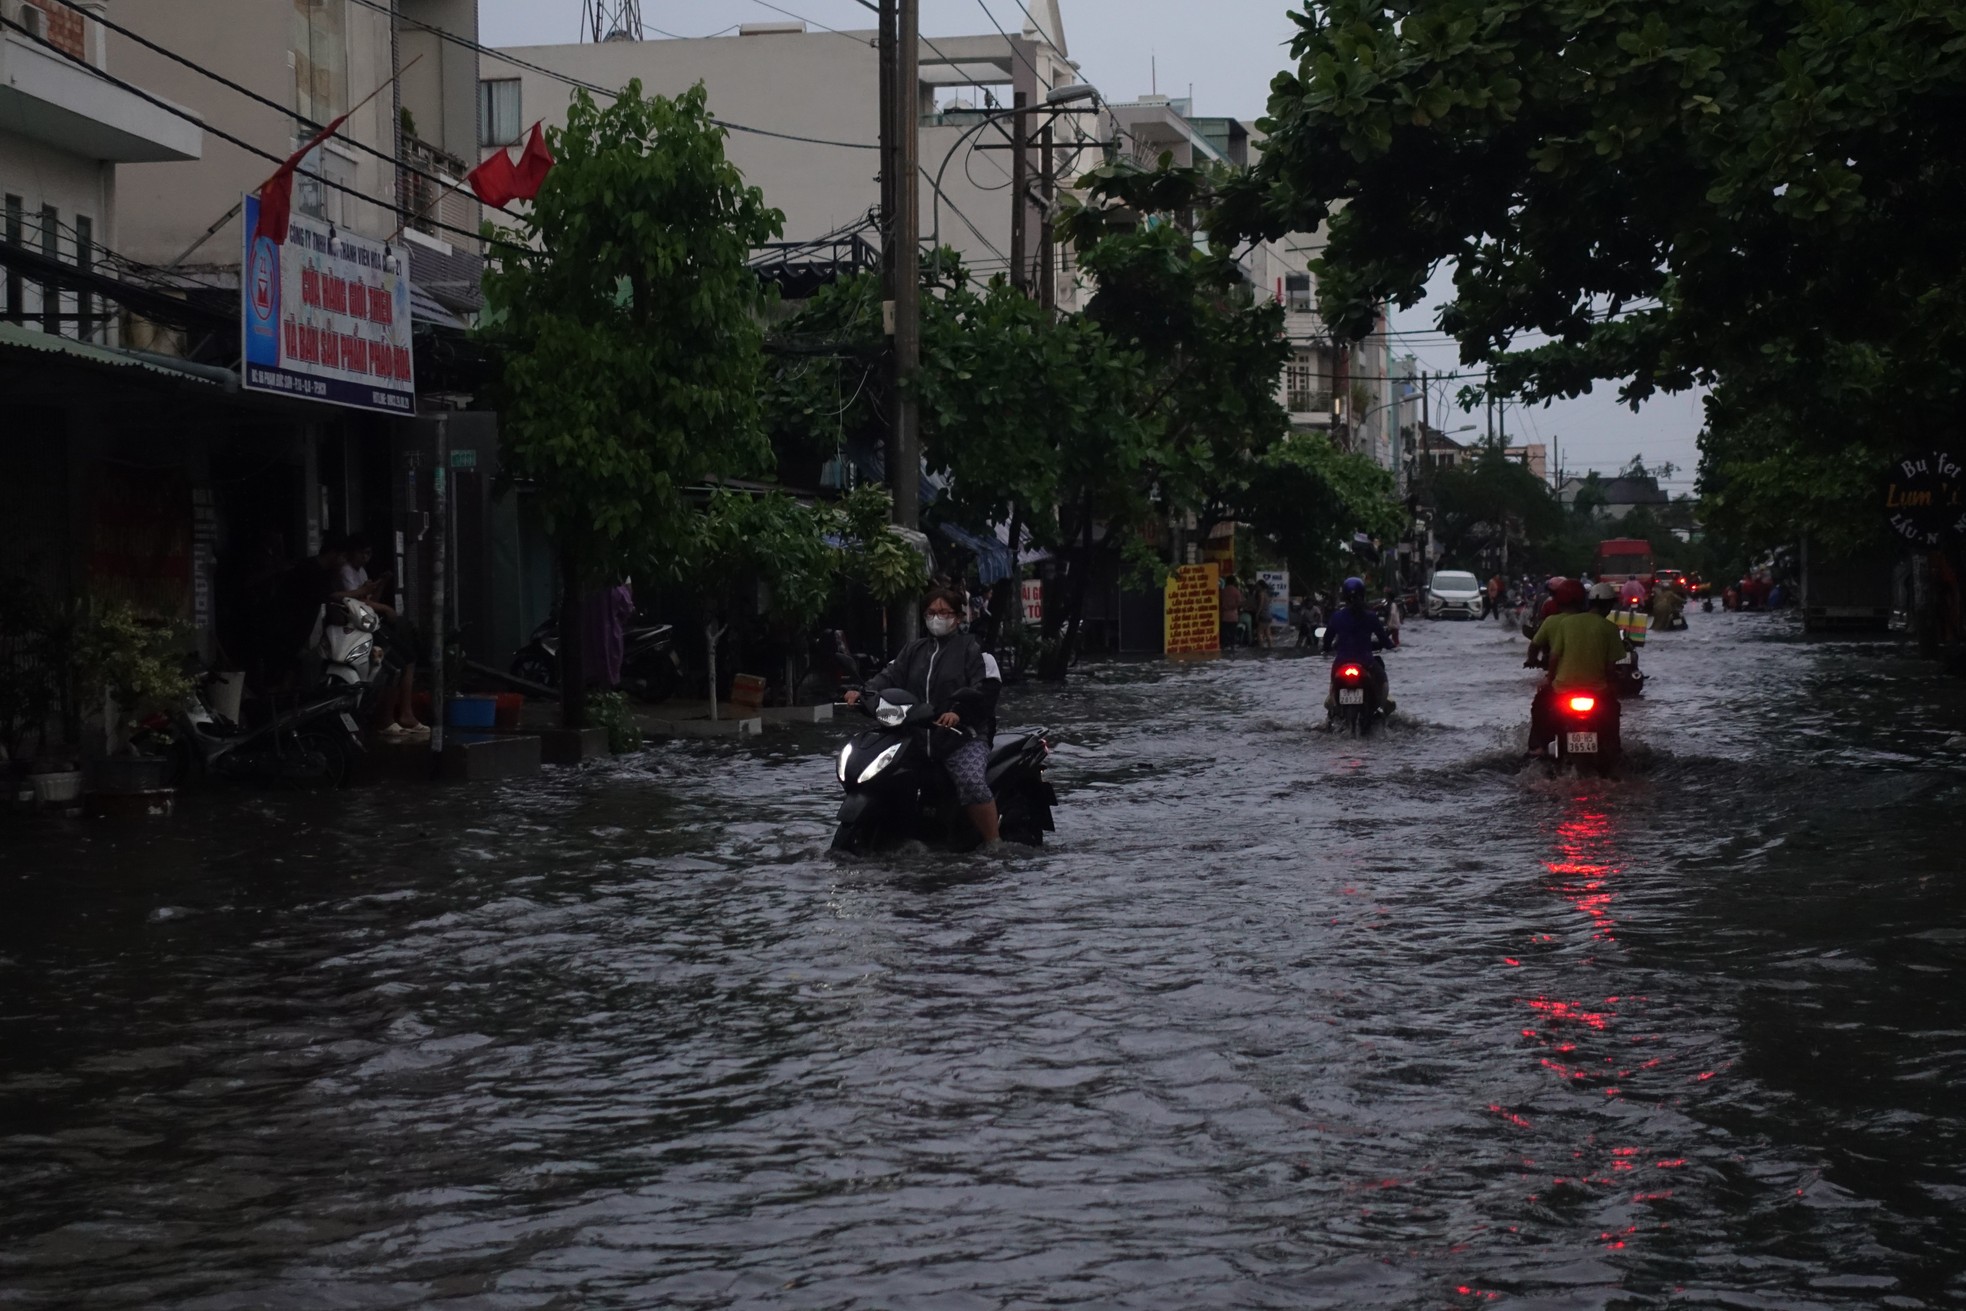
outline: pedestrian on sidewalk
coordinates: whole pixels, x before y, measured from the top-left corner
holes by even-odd
[[[1224,580],[1221,591],[1220,618],[1222,632],[1221,645],[1224,650],[1236,647],[1243,602],[1242,591],[1233,575],[1227,575]]]
[[[582,613],[583,635],[583,677],[588,686],[615,690],[620,687],[624,665],[626,628],[635,611],[631,580],[625,579],[616,585],[591,591],[583,598]]]
[[[391,737],[426,737],[432,731],[416,717],[414,706],[416,659],[421,640],[418,630],[380,597],[391,577],[388,573],[371,579],[366,568],[374,553],[371,541],[361,533],[349,533],[340,544],[340,563],[336,571],[337,597],[357,599],[376,611],[381,626],[375,638],[379,656],[392,651],[402,666],[394,686],[382,692],[383,735]]]

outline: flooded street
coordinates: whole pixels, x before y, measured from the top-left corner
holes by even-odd
[[[335,798],[227,794],[160,828],[54,826],[0,836],[8,909],[0,936],[0,1305],[172,1308],[595,1307],[1945,1307],[1966,1305],[1966,856],[1962,689],[1891,645],[1805,644],[1783,617],[1694,613],[1692,631],[1651,639],[1648,695],[1625,714],[1632,772],[1615,784],[1517,773],[1532,684],[1519,640],[1493,624],[1415,622],[1388,666],[1404,724],[1363,743],[1321,733],[1324,664],[1294,653],[1093,666],[1068,687],[1007,693],[1005,729],[1052,729],[1060,832],[1045,851],[831,860],[833,728],[774,733],[760,745],[680,744],[502,789],[369,788]]]

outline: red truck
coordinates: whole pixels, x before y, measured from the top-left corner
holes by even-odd
[[[1592,576],[1595,580],[1618,584],[1634,579],[1649,584],[1654,575],[1655,567],[1652,546],[1649,541],[1642,539],[1608,539],[1600,542],[1593,559]]]

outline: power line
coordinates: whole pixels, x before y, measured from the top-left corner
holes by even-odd
[[[755,3],[807,25],[835,35],[839,35],[859,42],[861,38],[810,19],[766,0],[751,0]],[[871,47],[878,43],[871,41],[864,42]]]
[[[102,26],[251,100],[317,130],[323,125],[200,64],[96,13],[84,10],[75,0],[53,0],[58,3],[98,23]],[[350,146],[445,188],[456,186],[456,181],[428,172],[353,137],[340,138]],[[519,221],[520,215],[498,206],[486,206]]]
[[[621,88],[612,89],[576,78],[483,45],[436,26],[400,15],[378,0],[353,0],[353,2],[429,33],[478,54],[602,96],[613,98],[621,95]],[[850,142],[811,137],[741,124],[712,116],[709,121],[729,130],[811,144],[850,149],[878,150],[878,145],[861,142]]]
[[[203,131],[276,165],[285,165],[286,159],[207,123],[191,112],[93,66],[70,52],[30,32],[21,24],[0,17],[0,26],[21,32],[24,36],[102,81],[132,94],[155,107],[198,127]],[[321,175],[309,175],[321,185],[354,196],[389,212],[407,222],[420,219],[435,227],[476,241],[482,239],[479,233],[414,214],[397,205]],[[529,248],[491,237],[490,243],[524,253],[531,253]]]

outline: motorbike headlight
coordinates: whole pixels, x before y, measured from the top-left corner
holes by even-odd
[[[847,779],[847,768],[852,749],[850,742],[842,746],[837,755],[836,771],[839,781],[844,784]]]
[[[362,614],[357,625],[362,632],[373,633],[379,630],[380,620],[378,613],[373,610],[365,610]]]
[[[906,717],[906,708],[882,702],[875,713],[878,721],[887,726],[898,726],[903,723]]]
[[[864,769],[860,772],[859,781],[864,783],[880,774],[898,755],[906,744],[898,742],[884,750]]]

